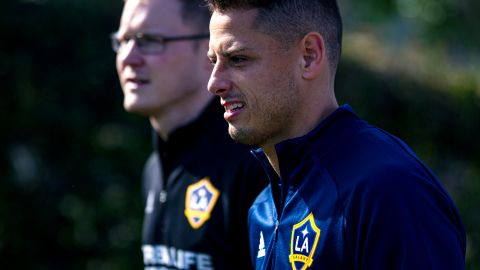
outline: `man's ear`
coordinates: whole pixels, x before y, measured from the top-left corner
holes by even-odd
[[[319,33],[315,32],[308,32],[300,42],[301,50],[303,54],[302,69],[302,77],[305,79],[312,79],[316,77],[322,70],[325,65],[324,61],[326,61],[326,50],[324,41],[322,37]]]

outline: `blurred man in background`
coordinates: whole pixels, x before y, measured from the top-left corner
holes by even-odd
[[[263,171],[254,161],[247,148],[232,141],[227,132],[227,125],[222,119],[220,102],[206,90],[211,67],[206,54],[208,50],[208,25],[210,14],[202,1],[188,0],[126,0],[118,32],[112,34],[113,47],[117,54],[116,65],[124,97],[124,108],[129,112],[148,117],[154,132],[154,150],[147,162],[144,170],[143,185],[145,204],[142,249],[145,269],[251,269],[248,249],[247,218],[248,208],[266,183],[262,176]]]

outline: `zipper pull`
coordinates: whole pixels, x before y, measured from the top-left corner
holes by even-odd
[[[161,203],[165,203],[167,200],[167,192],[165,190],[161,190],[159,193],[159,202]]]

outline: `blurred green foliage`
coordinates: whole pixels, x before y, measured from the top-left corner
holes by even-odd
[[[143,164],[151,148],[149,124],[145,119],[125,113],[122,108],[122,97],[114,66],[114,55],[110,48],[108,34],[117,28],[122,4],[121,0],[3,0],[0,4],[0,90],[0,178],[0,269],[59,269],[116,270],[141,268],[140,237],[143,208],[140,198],[140,176]],[[480,130],[480,19],[476,14],[480,9],[480,2],[472,0],[367,0],[363,1],[339,0],[345,22],[344,56],[338,73],[336,86],[340,103],[350,103],[358,113],[371,122],[403,138],[436,173],[456,202],[461,213],[468,233],[467,270],[480,269],[480,143],[478,137]]]

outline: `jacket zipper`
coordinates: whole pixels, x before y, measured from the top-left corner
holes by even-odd
[[[268,248],[268,254],[266,258],[266,267],[262,268],[265,270],[268,270],[275,269],[275,261],[276,261],[275,257],[276,243],[277,243],[278,231],[279,222],[277,218],[275,225],[274,234],[274,235],[272,240],[267,248]]]

